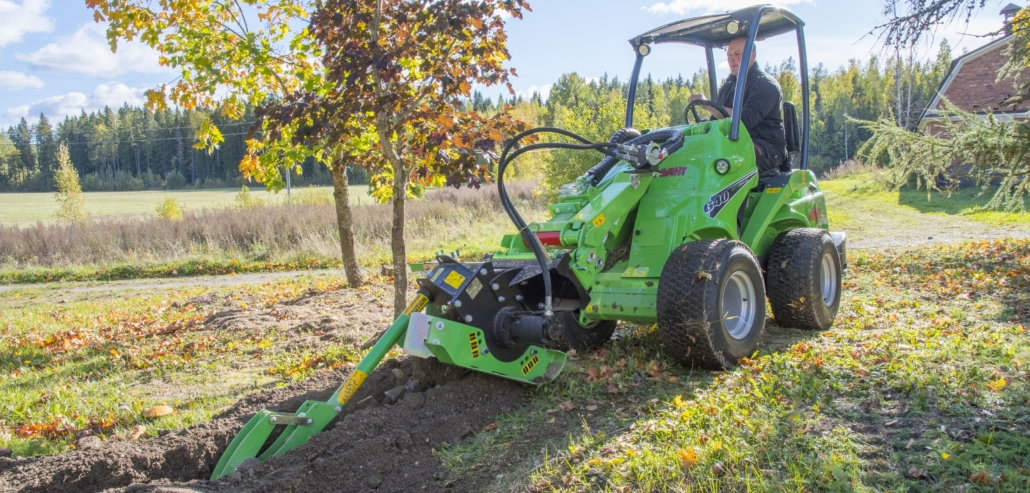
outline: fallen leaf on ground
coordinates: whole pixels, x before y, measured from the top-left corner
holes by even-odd
[[[687,469],[693,466],[697,463],[699,459],[696,453],[693,449],[685,450],[680,448],[678,452],[679,457],[681,462],[681,466],[683,469]]]
[[[919,469],[915,467],[911,467],[907,472],[908,476],[916,479],[920,479],[926,477],[925,469]]]
[[[571,401],[567,401],[558,405],[558,407],[562,410],[567,412],[576,409],[576,407]]]
[[[586,410],[591,411],[595,411],[599,408],[598,407],[597,405],[587,405],[586,408]]]
[[[970,476],[969,479],[971,482],[986,485],[990,484],[989,474],[985,471],[981,471]]]
[[[142,425],[136,425],[133,433],[130,435],[129,440],[131,441],[139,439],[146,431],[146,427]]]
[[[488,425],[483,428],[483,431],[491,431],[498,428],[498,423],[495,422]]]
[[[174,409],[168,406],[162,405],[158,405],[145,410],[143,413],[144,417],[150,418],[154,418],[163,416],[171,414],[174,412]]]

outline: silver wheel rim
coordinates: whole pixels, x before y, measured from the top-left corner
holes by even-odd
[[[750,332],[756,315],[756,301],[755,288],[749,276],[744,271],[735,271],[725,282],[722,289],[723,322],[730,336],[736,339],[744,339]]]
[[[835,262],[833,256],[829,253],[826,253],[822,256],[820,274],[821,293],[824,304],[828,307],[833,305],[836,296],[837,286],[837,270],[835,267]]]

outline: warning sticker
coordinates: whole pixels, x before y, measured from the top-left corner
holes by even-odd
[[[597,216],[592,222],[595,227],[599,227],[603,225],[604,224],[606,220],[603,213]]]
[[[432,283],[435,283],[441,274],[444,270],[445,269],[440,268],[439,267],[433,275],[432,275],[431,279],[430,279]]]
[[[476,277],[469,285],[466,291],[471,299],[474,299],[479,293],[483,286],[482,282]]]
[[[360,370],[355,369],[350,375],[341,388],[337,401],[345,405],[351,397],[355,394],[367,377],[367,374]]]
[[[428,305],[429,301],[425,295],[419,294],[412,302],[403,313],[410,316],[413,312],[420,312]]]
[[[765,190],[767,194],[776,194],[781,192],[782,188],[769,188]]]
[[[449,275],[445,278],[444,283],[456,289],[459,288],[466,278],[462,275],[455,271],[451,271]]]
[[[523,366],[522,371],[524,375],[528,375],[528,374],[536,365],[539,361],[538,355],[533,355],[533,357]]]
[[[480,355],[479,347],[478,338],[476,333],[470,333],[469,336],[472,358],[474,359],[478,358]]]

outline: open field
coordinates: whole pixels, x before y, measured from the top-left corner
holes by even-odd
[[[118,192],[84,192],[87,213],[93,220],[109,220],[151,218],[156,217],[156,207],[167,197],[176,199],[184,212],[232,207],[239,189],[205,189],[197,190]],[[53,193],[0,193],[0,226],[28,227],[38,223],[53,224],[57,222],[55,215],[57,208]],[[263,185],[255,184],[249,187],[253,196],[267,202],[280,203],[287,197],[285,190],[277,194],[265,191]],[[351,188],[351,202],[355,205],[367,205],[374,202],[367,194],[366,187],[358,185]],[[332,187],[312,187],[293,190],[294,194],[305,189],[331,195]]]
[[[389,323],[392,286],[378,276],[361,289],[344,288],[339,271],[155,280],[6,286],[0,295],[0,445],[22,459],[0,458],[0,491],[99,491],[142,483],[172,483],[204,491],[364,490],[411,491],[1029,491],[1030,479],[1030,239],[941,243],[971,235],[1026,232],[1022,215],[985,216],[921,210],[882,193],[869,194],[842,181],[829,183],[831,222],[849,231],[853,249],[837,324],[825,334],[782,328],[769,319],[759,354],[732,372],[706,372],[680,366],[664,353],[654,326],[620,324],[613,340],[597,351],[573,356],[559,380],[537,390],[482,375],[415,366],[398,352],[372,375],[339,424],[293,452],[213,483],[205,480],[229,440],[257,408],[293,411],[303,399],[326,399],[368,349],[367,342]],[[460,223],[471,243],[497,241],[490,216]],[[453,246],[451,236],[433,236],[445,219],[428,216],[419,241]],[[423,383],[393,404],[383,394],[411,378]],[[175,409],[170,416],[146,419],[144,411],[160,404]]]

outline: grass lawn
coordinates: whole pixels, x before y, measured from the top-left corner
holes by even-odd
[[[232,206],[239,189],[205,189],[197,190],[121,192],[90,192],[84,194],[87,212],[93,219],[117,219],[141,217],[156,217],[156,207],[167,197],[176,199],[184,211],[228,207]],[[57,207],[53,193],[0,193],[0,225],[25,227],[41,222],[48,224],[56,222],[55,214]],[[264,191],[262,184],[256,184],[250,187],[253,196],[269,202],[281,202],[286,196],[285,191],[275,194]],[[351,191],[351,202],[356,205],[372,203],[372,198],[367,195],[363,187],[355,186]],[[294,193],[309,193],[332,194],[332,187],[313,187],[314,193],[307,188],[294,189]]]

